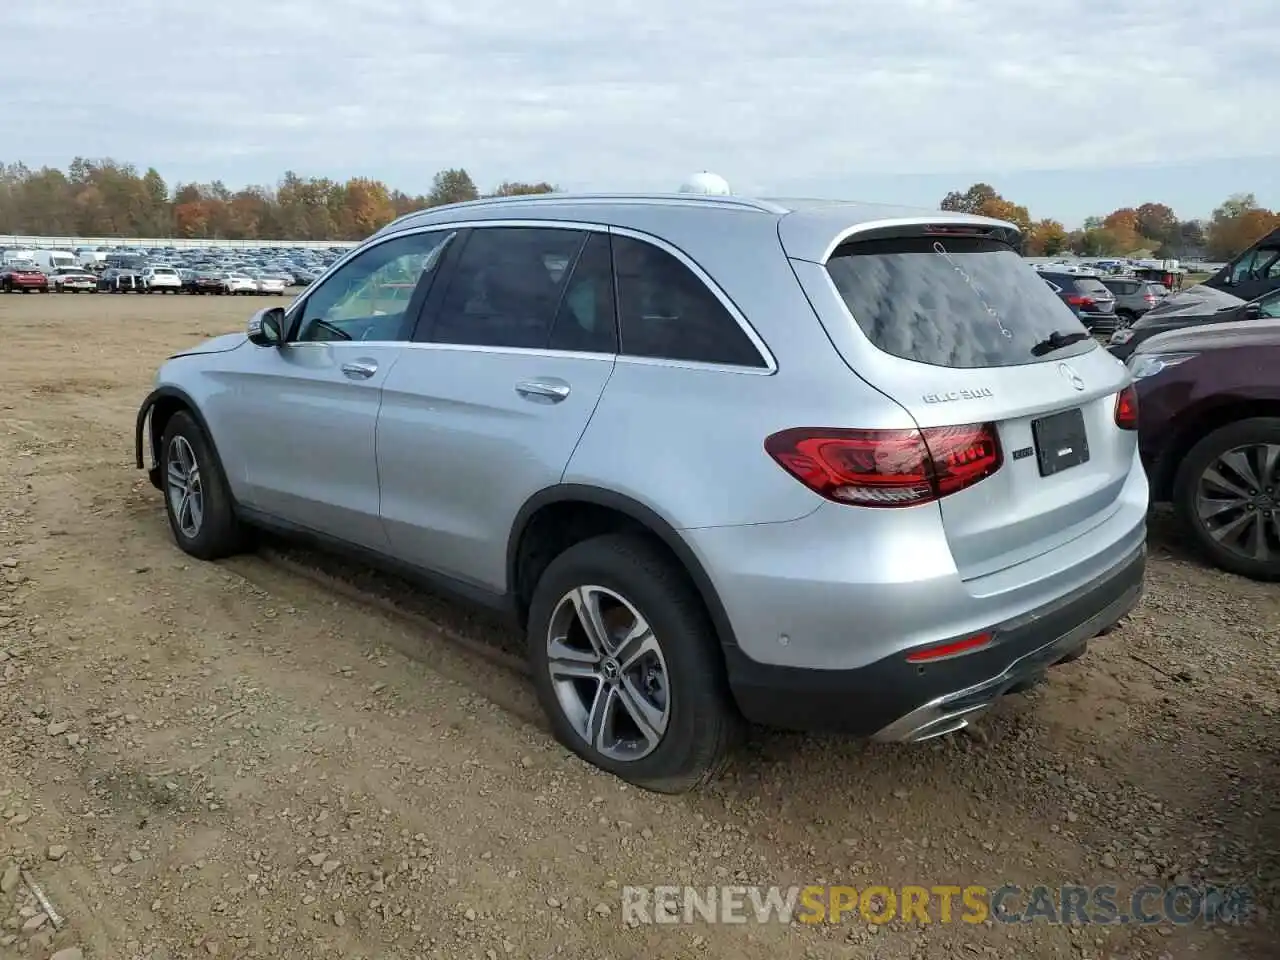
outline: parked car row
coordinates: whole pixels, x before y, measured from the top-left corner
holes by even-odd
[[[164,267],[123,268],[109,267],[99,275],[76,268],[57,268],[48,273],[37,269],[20,266],[9,266],[0,271],[0,292],[9,293],[29,292],[46,293],[173,293],[236,295],[283,295],[288,292],[284,281],[277,277],[253,277],[230,273],[210,273],[204,274]]]

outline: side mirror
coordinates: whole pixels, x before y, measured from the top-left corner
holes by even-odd
[[[1243,314],[1244,318],[1248,320],[1253,320],[1261,318],[1263,314],[1261,304],[1255,303],[1249,303],[1244,307]]]
[[[275,347],[283,344],[284,332],[285,311],[282,307],[276,306],[263,309],[255,313],[248,322],[247,329],[247,335],[250,342],[258,346],[267,347]]]

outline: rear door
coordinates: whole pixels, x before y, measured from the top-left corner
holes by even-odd
[[[825,265],[796,263],[797,273],[838,349],[860,376],[904,406],[921,427],[993,423],[999,436],[1005,464],[992,476],[939,502],[948,541],[961,575],[967,579],[985,575],[1045,553],[1105,521],[1118,508],[1121,491],[1135,465],[1135,433],[1118,429],[1114,421],[1116,394],[1129,381],[1123,366],[1095,343],[1069,309],[1016,252],[998,241],[977,236],[930,236],[918,235],[845,243]],[[1052,464],[1042,468],[1042,452]]]
[[[377,460],[381,483],[381,514],[393,554],[399,559],[490,591],[505,589],[508,538],[519,510],[534,493],[558,483],[615,367],[617,340],[609,235],[604,229],[552,224],[475,226],[447,265],[440,287],[429,298],[415,339],[385,381],[377,432]]]

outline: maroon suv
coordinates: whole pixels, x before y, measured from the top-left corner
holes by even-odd
[[[35,291],[43,293],[47,293],[49,289],[49,281],[47,276],[38,269],[10,266],[0,270],[0,290],[6,293]]]
[[[1143,341],[1126,362],[1136,380],[1140,412],[1139,449],[1149,476],[1153,501],[1171,503],[1190,538],[1210,561],[1222,568],[1257,580],[1280,580],[1280,320],[1264,319],[1174,330]]]

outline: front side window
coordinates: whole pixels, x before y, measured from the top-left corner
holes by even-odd
[[[428,339],[437,343],[496,347],[546,349],[567,287],[589,233],[582,230],[546,227],[478,227],[471,231],[451,273],[446,290],[437,308]]]
[[[732,314],[700,278],[674,255],[648,242],[624,236],[616,236],[612,239],[621,341],[620,352],[626,356],[763,368],[765,360]]]
[[[1275,319],[1280,319],[1280,291],[1261,298],[1258,302],[1261,317]]]
[[[1246,253],[1231,269],[1231,278],[1234,283],[1257,279],[1268,279],[1280,277],[1280,250],[1272,248],[1263,248]]]
[[[415,289],[432,275],[448,242],[456,234],[446,231],[434,231],[396,237],[360,252],[323,281],[299,304],[296,334],[292,339],[298,342],[400,339],[407,309]]]

